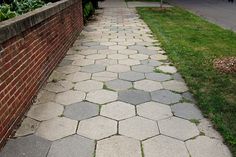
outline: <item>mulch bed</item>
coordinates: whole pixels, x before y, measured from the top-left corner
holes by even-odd
[[[214,60],[213,64],[216,69],[221,72],[226,73],[236,73],[236,57],[226,57],[224,58],[219,58]]]

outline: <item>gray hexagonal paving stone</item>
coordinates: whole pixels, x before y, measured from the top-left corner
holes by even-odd
[[[35,133],[35,132],[38,127],[40,122],[37,121],[27,117],[28,118],[25,118],[21,124],[21,125],[17,130],[15,134],[15,137],[24,136],[29,135]]]
[[[173,74],[177,72],[177,69],[173,66],[166,65],[162,65],[158,67],[157,68],[157,69],[163,71],[164,73],[168,73]]]
[[[81,67],[77,66],[69,65],[68,66],[58,67],[57,66],[56,71],[66,74],[70,74],[73,73],[80,71]]]
[[[58,66],[61,67],[71,65],[73,61],[71,60],[69,60],[63,59],[59,64]]]
[[[193,95],[189,92],[184,92],[186,93],[182,93],[182,97],[185,99],[194,103],[196,103],[196,100],[195,100]]]
[[[111,137],[97,142],[96,155],[96,157],[142,157],[141,148],[140,142],[137,140],[123,136],[113,136]]]
[[[200,110],[193,104],[189,103],[177,103],[179,104],[174,104],[171,108],[175,116],[190,120],[193,119],[199,120],[203,118],[203,117]]]
[[[153,72],[154,68],[152,66],[144,65],[134,65],[136,66],[132,66],[132,70],[138,72],[146,73]]]
[[[120,120],[135,116],[135,108],[134,106],[127,103],[122,102],[118,101],[114,102],[113,102],[106,105],[103,105],[101,109],[101,113],[100,114],[107,117],[117,120]]]
[[[77,73],[73,73],[66,76],[66,80],[72,81],[73,82],[77,82],[86,80],[90,79],[91,75],[90,73],[80,72],[75,72]]]
[[[130,66],[136,65],[140,64],[140,61],[132,59],[121,59],[123,60],[119,60],[119,64],[122,64]]]
[[[46,103],[54,100],[56,95],[55,93],[47,91],[48,90],[40,90],[35,101],[35,105],[36,104]]]
[[[37,120],[40,121],[48,120],[59,116],[62,115],[64,109],[62,105],[52,102],[48,102],[48,103],[37,105],[33,105],[28,112],[27,115],[29,117]]]
[[[111,54],[107,56],[109,57],[107,58],[119,60],[123,59],[127,59],[129,57],[127,55],[119,54]]]
[[[179,139],[184,141],[191,138],[198,136],[200,132],[199,131],[195,124],[191,122],[190,121],[175,117],[172,117],[170,118],[158,121],[159,128],[161,133],[162,134]]]
[[[137,89],[138,89],[151,92],[157,90],[161,89],[163,88],[161,83],[155,81],[149,80],[144,79],[146,80],[142,80],[140,81],[134,82],[134,88]]]
[[[97,90],[95,91],[89,92],[87,95],[86,100],[87,100],[94,103],[103,104],[117,100],[118,96],[118,93],[116,92],[111,91],[107,90]]]
[[[91,41],[93,42],[83,42],[82,45],[87,46],[96,46],[100,44],[101,43],[97,42]]]
[[[100,64],[104,66],[113,65],[118,64],[118,61],[113,59],[100,59],[95,61],[96,64]]]
[[[118,76],[118,74],[112,72],[108,72],[107,71],[103,72],[95,73],[92,75],[92,79],[94,80],[103,81],[108,81],[116,79]]]
[[[166,81],[171,79],[171,75],[161,73],[157,73],[153,72],[154,73],[147,73],[145,74],[146,78],[150,80],[157,81],[161,82]]]
[[[76,54],[70,54],[72,55],[67,55],[66,54],[65,59],[69,60],[73,60],[71,61],[75,60],[79,60],[85,58],[85,56],[84,55]]]
[[[84,120],[82,120],[79,124],[78,131],[77,129],[77,134],[81,135],[88,138],[98,140],[102,139],[106,137],[108,137],[117,133],[117,123],[116,121],[100,116],[98,116],[96,117]]]
[[[117,91],[124,90],[126,90],[132,87],[132,83],[127,81],[117,79],[115,80],[109,81],[104,84],[108,87],[107,88]]]
[[[99,111],[99,106],[95,104],[88,102],[79,102],[81,103],[76,103],[66,107],[64,113],[65,116],[71,119],[77,120],[81,120],[85,119],[98,115]]]
[[[139,105],[139,104],[147,102],[151,100],[151,98],[149,92],[147,92],[140,90],[128,90],[124,91],[120,91],[118,95],[118,100],[129,103],[135,105]]]
[[[200,136],[195,139],[189,140],[186,143],[186,145],[190,153],[191,157],[232,157],[232,156],[228,148],[220,141],[216,139],[214,139],[204,136]]]
[[[90,80],[85,81],[79,82],[75,84],[75,90],[77,90],[87,92],[95,90],[98,90],[103,88],[103,83],[98,81]]]
[[[63,80],[65,80],[66,76],[66,74],[59,72],[58,73],[55,69],[55,72],[54,70],[48,79],[47,82],[55,82]]]
[[[131,71],[129,72],[120,73],[119,75],[119,78],[124,80],[131,81],[136,81],[141,80],[145,78],[144,74],[136,72]]]
[[[157,123],[151,120],[146,119],[141,117],[136,116],[119,122],[119,133],[126,136],[131,137],[132,137],[139,140],[143,140],[148,138],[159,134],[158,126]]]
[[[88,65],[81,68],[81,71],[91,73],[93,73],[105,71],[105,66],[98,64],[91,64],[93,65]]]
[[[130,67],[126,65],[122,65],[119,64],[115,65],[111,65],[107,66],[107,71],[113,72],[117,73],[130,71]]]
[[[74,86],[72,82],[66,81],[59,81],[55,83],[47,83],[47,85],[43,88],[46,90],[57,93],[67,91],[73,88],[73,86]]]
[[[167,90],[156,90],[158,91],[151,92],[151,94],[152,100],[162,103],[170,105],[171,104],[173,104],[179,102],[182,98],[180,94],[177,94]]]
[[[79,157],[77,156],[84,157],[93,157],[95,147],[95,143],[94,141],[78,135],[73,135],[56,141],[54,142],[53,143],[50,149],[47,157]]]
[[[171,117],[172,115],[171,109],[170,106],[162,104],[155,102],[146,102],[148,103],[141,104],[137,106],[137,114],[140,116],[148,118],[154,120],[159,120]]]
[[[87,59],[91,59],[95,60],[100,59],[105,59],[106,58],[106,54],[93,54],[86,56]]]
[[[60,104],[67,105],[69,105],[75,103],[80,102],[84,100],[86,95],[84,92],[80,91],[79,91],[69,90],[71,91],[67,91],[62,93],[58,93],[56,96],[55,101]]]
[[[108,47],[103,45],[93,45],[95,46],[90,46],[89,49],[100,50],[108,49]]]
[[[36,132],[36,135],[42,137],[51,141],[57,140],[70,135],[75,134],[78,122],[74,120],[64,117],[59,117],[46,121],[42,122]]]
[[[154,60],[142,60],[141,63],[146,65],[153,66],[154,67],[159,66],[164,63],[162,63],[162,62]]]
[[[169,90],[182,93],[187,91],[188,89],[185,83],[183,82],[178,81],[174,80],[169,80],[171,81],[167,81],[162,83],[164,88],[168,90]]]
[[[77,60],[73,61],[72,65],[81,66],[85,66],[89,65],[94,64],[95,61],[91,59],[79,59],[81,60]]]
[[[180,75],[182,74],[176,73],[172,75],[173,79],[177,81],[184,82],[184,80],[182,76]]]
[[[185,146],[184,142],[168,137],[161,135],[160,135],[147,140],[143,142],[143,149],[145,157],[166,157],[189,157],[189,155],[188,151]]]
[[[31,136],[21,137],[16,139],[12,139],[8,141],[6,145],[2,150],[0,153],[0,156],[3,157],[46,157],[51,144],[51,142],[40,137],[33,135],[29,135]]]

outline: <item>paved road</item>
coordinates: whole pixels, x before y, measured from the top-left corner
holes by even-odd
[[[232,3],[228,3],[228,1],[224,0],[168,0],[171,4],[186,8],[187,9],[207,19],[212,22],[217,24],[225,28],[230,29],[234,31],[236,31],[236,2]]]

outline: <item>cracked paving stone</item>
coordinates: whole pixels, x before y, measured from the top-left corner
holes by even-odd
[[[151,94],[152,100],[162,103],[170,105],[171,104],[173,104],[179,102],[182,98],[180,94],[177,94],[167,90],[156,90],[158,91],[151,92]]]
[[[131,81],[136,81],[144,79],[145,77],[143,73],[133,72],[134,71],[130,71],[128,72],[120,73],[119,76],[119,78],[124,80]]]
[[[91,73],[93,73],[105,71],[105,66],[98,64],[91,64],[93,65],[88,65],[81,68],[81,71]]]
[[[75,103],[80,102],[84,100],[86,95],[84,92],[80,91],[76,91],[70,90],[71,91],[67,91],[62,93],[58,93],[56,96],[55,100],[56,102],[61,104],[64,105],[69,105]]]
[[[117,91],[124,90],[126,90],[132,87],[132,83],[127,81],[117,79],[115,80],[109,81],[104,84],[108,87],[107,88]]]

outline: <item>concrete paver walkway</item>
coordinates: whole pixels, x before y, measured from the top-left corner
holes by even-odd
[[[105,8],[100,10],[96,20],[90,23],[84,30],[74,45],[68,52],[66,56],[49,78],[47,83],[40,92],[36,102],[31,108],[21,126],[17,131],[14,139],[10,139],[0,154],[1,157],[117,157],[190,157],[231,157],[230,152],[222,142],[220,135],[212,127],[208,120],[204,119],[194,102],[183,80],[169,61],[165,53],[159,46],[159,42],[153,38],[147,25],[139,18],[134,9],[128,9],[122,0],[114,2],[108,0],[102,4]],[[192,123],[199,120],[200,124]],[[154,72],[156,68],[158,72]]]

